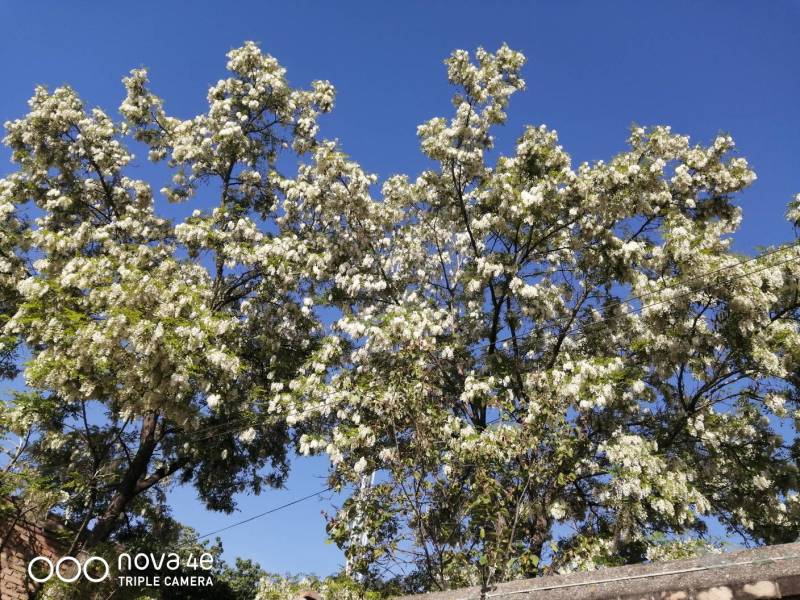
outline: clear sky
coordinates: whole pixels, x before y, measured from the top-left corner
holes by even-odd
[[[322,119],[322,136],[339,139],[348,153],[368,170],[383,177],[396,172],[415,174],[426,165],[417,149],[416,125],[432,117],[451,113],[443,60],[454,48],[474,49],[478,44],[494,51],[503,41],[527,54],[527,90],[512,98],[509,124],[498,137],[499,150],[507,152],[524,124],[545,124],[558,130],[563,144],[576,161],[606,159],[623,149],[629,124],[667,124],[698,141],[709,142],[718,131],[730,133],[759,175],[758,181],[740,198],[745,218],[734,247],[743,252],[794,238],[783,216],[787,201],[800,190],[800,0],[647,2],[636,1],[508,2],[429,1],[425,2],[213,2],[197,0],[190,2],[30,2],[0,1],[0,91],[0,121],[21,116],[35,84],[72,84],[88,103],[114,112],[124,95],[120,79],[133,67],[148,66],[154,91],[165,99],[168,112],[186,118],[202,111],[207,87],[224,75],[225,52],[247,40],[254,40],[283,63],[294,86],[305,86],[313,79],[330,79],[338,89],[336,110]],[[320,510],[331,509],[328,500],[306,502],[221,534],[227,555],[254,558],[270,571],[311,571],[323,574],[335,571],[343,559],[333,545],[326,545]],[[204,533],[322,488],[326,465],[323,459],[298,460],[287,490],[241,499],[239,515],[211,515],[199,507],[191,490],[179,490],[172,496],[176,517]],[[0,152],[0,177],[10,169],[4,148]]]

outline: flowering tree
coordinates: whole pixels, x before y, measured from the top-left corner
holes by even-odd
[[[247,426],[269,409],[268,384],[285,379],[314,346],[315,322],[291,265],[293,249],[273,233],[281,199],[273,180],[277,156],[287,146],[302,154],[314,145],[317,115],[332,108],[333,90],[327,82],[315,82],[309,91],[291,88],[279,63],[250,43],[228,54],[230,76],[210,88],[208,112],[186,120],[168,116],[160,99],[148,91],[146,72],[137,69],[124,81],[127,92],[119,124],[100,109],[87,110],[72,88],[37,88],[26,117],[6,123],[8,145],[17,169],[0,181],[3,305],[12,307],[4,319],[4,347],[9,354],[20,340],[30,356],[23,373],[31,392],[8,403],[1,416],[5,434],[26,437],[25,446],[12,468],[32,467],[61,496],[57,503],[75,532],[73,548],[103,541],[162,513],[163,486],[173,479],[192,481],[209,508],[232,511],[234,492],[280,484],[286,473],[287,428],[281,419],[262,418],[257,429]],[[144,145],[152,161],[165,161],[172,181],[159,192],[172,202],[186,201],[201,191],[219,198],[210,210],[199,208],[177,224],[160,215],[151,185],[131,175],[133,155],[125,145],[126,137]]]
[[[732,198],[756,178],[745,159],[732,155],[733,139],[721,134],[708,146],[696,145],[667,127],[633,128],[627,150],[608,161],[573,166],[555,132],[542,126],[525,129],[510,156],[495,153],[491,128],[503,124],[510,96],[525,86],[519,74],[525,57],[505,46],[494,53],[457,51],[446,61],[449,81],[456,87],[452,119],[434,118],[418,128],[422,151],[432,165],[415,179],[397,175],[384,182],[380,200],[369,195],[374,180],[330,144],[320,144],[296,178],[280,182],[287,198],[284,223],[297,234],[310,268],[318,268],[318,298],[339,308],[341,315],[290,385],[272,384],[291,422],[312,427],[300,440],[304,453],[326,452],[332,459],[332,481],[358,489],[329,520],[329,534],[346,551],[352,570],[382,569],[408,578],[412,590],[491,583],[511,577],[695,553],[712,544],[706,538],[709,518],[752,543],[794,540],[800,516],[793,435],[800,342],[797,327],[799,256],[793,244],[749,262],[730,251],[731,237],[741,218]]]
[[[420,125],[419,134],[430,168],[415,178],[392,176],[375,199],[375,179],[343,154],[335,142],[317,141],[317,115],[332,109],[333,88],[325,81],[305,90],[291,89],[279,64],[250,43],[228,54],[231,76],[210,88],[208,112],[187,121],[169,116],[141,70],[130,73],[120,124],[98,109],[87,111],[72,89],[36,90],[28,116],[5,125],[17,170],[0,181],[1,372],[12,375],[18,344],[31,356],[24,369],[30,390],[7,403],[0,415],[0,427],[21,437],[8,464],[21,484],[36,475],[35,506],[56,501],[75,530],[74,547],[124,537],[163,516],[163,488],[170,480],[192,481],[211,509],[232,510],[232,492],[280,483],[286,472],[285,452],[295,433],[299,451],[329,455],[333,486],[357,490],[328,521],[328,533],[347,553],[351,574],[368,583],[388,572],[412,590],[491,583],[517,576],[695,553],[714,546],[706,533],[710,519],[752,543],[794,540],[800,516],[794,435],[800,355],[797,246],[787,245],[748,261],[729,250],[741,214],[732,199],[756,177],[727,134],[702,147],[664,127],[632,128],[628,150],[608,161],[574,166],[552,130],[528,127],[507,157],[494,151],[492,129],[504,123],[510,96],[522,88],[523,55],[504,46],[495,53],[456,51],[447,62],[456,114]],[[127,137],[172,177],[158,193],[172,202],[195,202],[199,193],[218,197],[214,209],[199,208],[177,224],[160,214],[151,185],[134,177]],[[291,177],[276,170],[281,149],[309,157]],[[272,598],[292,585],[266,581],[260,595]],[[800,222],[800,199],[790,206],[789,219]]]

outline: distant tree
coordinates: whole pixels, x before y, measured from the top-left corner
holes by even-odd
[[[257,595],[262,578],[267,576],[267,573],[263,570],[259,564],[248,559],[242,559],[237,557],[233,567],[225,565],[219,578],[218,581],[223,584],[230,590],[232,599],[237,600],[253,600]]]
[[[258,591],[253,600],[294,600],[298,593],[309,590],[316,592],[326,599],[345,600],[379,600],[390,597],[392,590],[388,589],[366,590],[365,586],[344,574],[326,577],[318,577],[314,575],[288,575],[266,574],[260,581]]]
[[[391,582],[387,583],[382,581],[359,582],[343,573],[325,577],[303,574],[294,575],[288,574],[280,575],[266,572],[259,564],[247,559],[236,558],[234,566],[221,561],[215,575],[214,598],[237,600],[295,600],[297,593],[306,590],[312,590],[323,595],[326,600],[378,600],[395,596],[401,592],[401,588]]]
[[[283,180],[287,214],[312,269],[326,258],[317,296],[342,312],[299,375],[279,397],[291,420],[316,428],[300,440],[304,453],[326,452],[333,462],[332,481],[358,489],[329,521],[329,534],[346,551],[353,573],[375,569],[404,576],[422,589],[491,584],[508,578],[696,553],[714,545],[707,532],[708,517],[751,544],[794,541],[800,521],[795,438],[800,342],[798,331],[798,248],[792,244],[750,262],[729,249],[742,214],[732,198],[756,178],[745,159],[734,155],[732,137],[720,134],[709,146],[696,145],[665,127],[633,127],[626,150],[609,161],[574,166],[552,129],[527,127],[508,156],[494,150],[493,128],[504,123],[510,95],[523,88],[523,55],[504,46],[495,53],[457,51],[446,61],[456,114],[449,120],[434,118],[417,129],[430,168],[417,177],[393,176],[384,182],[379,200],[372,197],[374,179],[331,144],[319,144],[297,178]],[[789,215],[795,221],[800,213],[795,202]]]

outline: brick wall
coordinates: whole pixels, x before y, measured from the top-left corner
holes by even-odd
[[[9,533],[6,524],[0,525],[1,536],[4,540],[9,536],[0,555],[0,600],[29,600],[29,593],[32,589],[27,572],[28,563],[33,558],[41,555],[49,558],[55,563],[64,553],[64,548],[57,536],[59,525],[54,521],[49,521],[42,525],[37,525],[26,522],[18,522]]]

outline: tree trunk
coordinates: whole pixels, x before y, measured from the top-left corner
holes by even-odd
[[[156,433],[158,421],[158,415],[153,411],[149,411],[143,418],[139,447],[108,506],[98,520],[88,537],[85,546],[92,546],[107,540],[114,529],[119,518],[133,499],[142,491],[139,485],[140,480],[146,475],[150,461],[157,445]]]

